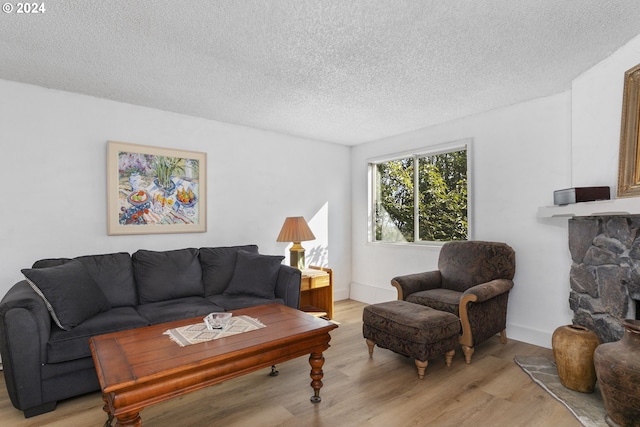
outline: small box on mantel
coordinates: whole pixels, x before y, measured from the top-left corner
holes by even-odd
[[[610,200],[610,187],[606,186],[599,186],[597,187],[578,187],[559,190],[554,191],[554,205],[561,205],[600,200]]]

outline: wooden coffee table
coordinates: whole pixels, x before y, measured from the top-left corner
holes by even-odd
[[[324,358],[322,352],[329,347],[330,331],[337,328],[335,324],[280,304],[271,304],[231,311],[235,315],[246,315],[257,319],[267,327],[198,344],[181,347],[162,333],[169,329],[202,322],[202,318],[194,318],[92,337],[89,342],[105,403],[104,410],[117,420],[116,426],[140,426],[142,422],[139,413],[144,407],[295,358],[309,354],[311,385],[314,391],[311,402],[319,402],[322,384]]]

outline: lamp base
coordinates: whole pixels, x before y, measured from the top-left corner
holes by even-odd
[[[301,270],[305,268],[305,250],[299,242],[294,242],[290,250],[290,265]]]

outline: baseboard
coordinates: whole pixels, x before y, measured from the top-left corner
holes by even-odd
[[[349,298],[358,301],[371,304],[389,301],[397,299],[397,292],[395,288],[384,289],[369,285],[353,282],[352,281],[350,288],[350,293]]]
[[[349,289],[337,290],[334,287],[334,301],[349,299],[350,298],[350,294]]]
[[[511,324],[507,323],[507,337],[515,340],[524,342],[546,348],[551,348],[552,331],[550,332],[534,329],[520,325]]]

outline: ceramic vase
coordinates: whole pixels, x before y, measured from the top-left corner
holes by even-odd
[[[554,332],[552,338],[552,347],[555,361],[560,381],[564,386],[572,390],[585,393],[590,393],[594,391],[596,380],[596,373],[594,363],[594,352],[600,343],[598,338],[595,333],[582,326],[576,325],[567,325],[557,328]]]
[[[622,321],[624,329],[624,335],[620,341],[602,344],[596,349],[594,358],[599,386],[602,394],[607,415],[606,421],[608,425],[616,427],[640,427],[640,320],[627,319]]]
[[[139,190],[141,182],[141,175],[138,173],[131,173],[128,180],[133,192],[135,192]]]
[[[175,182],[171,179],[168,180],[168,183],[166,183],[166,186],[161,184],[159,179],[156,177],[153,182],[160,189],[164,191],[165,197],[167,197],[171,195],[175,192],[176,188],[176,186]]]

